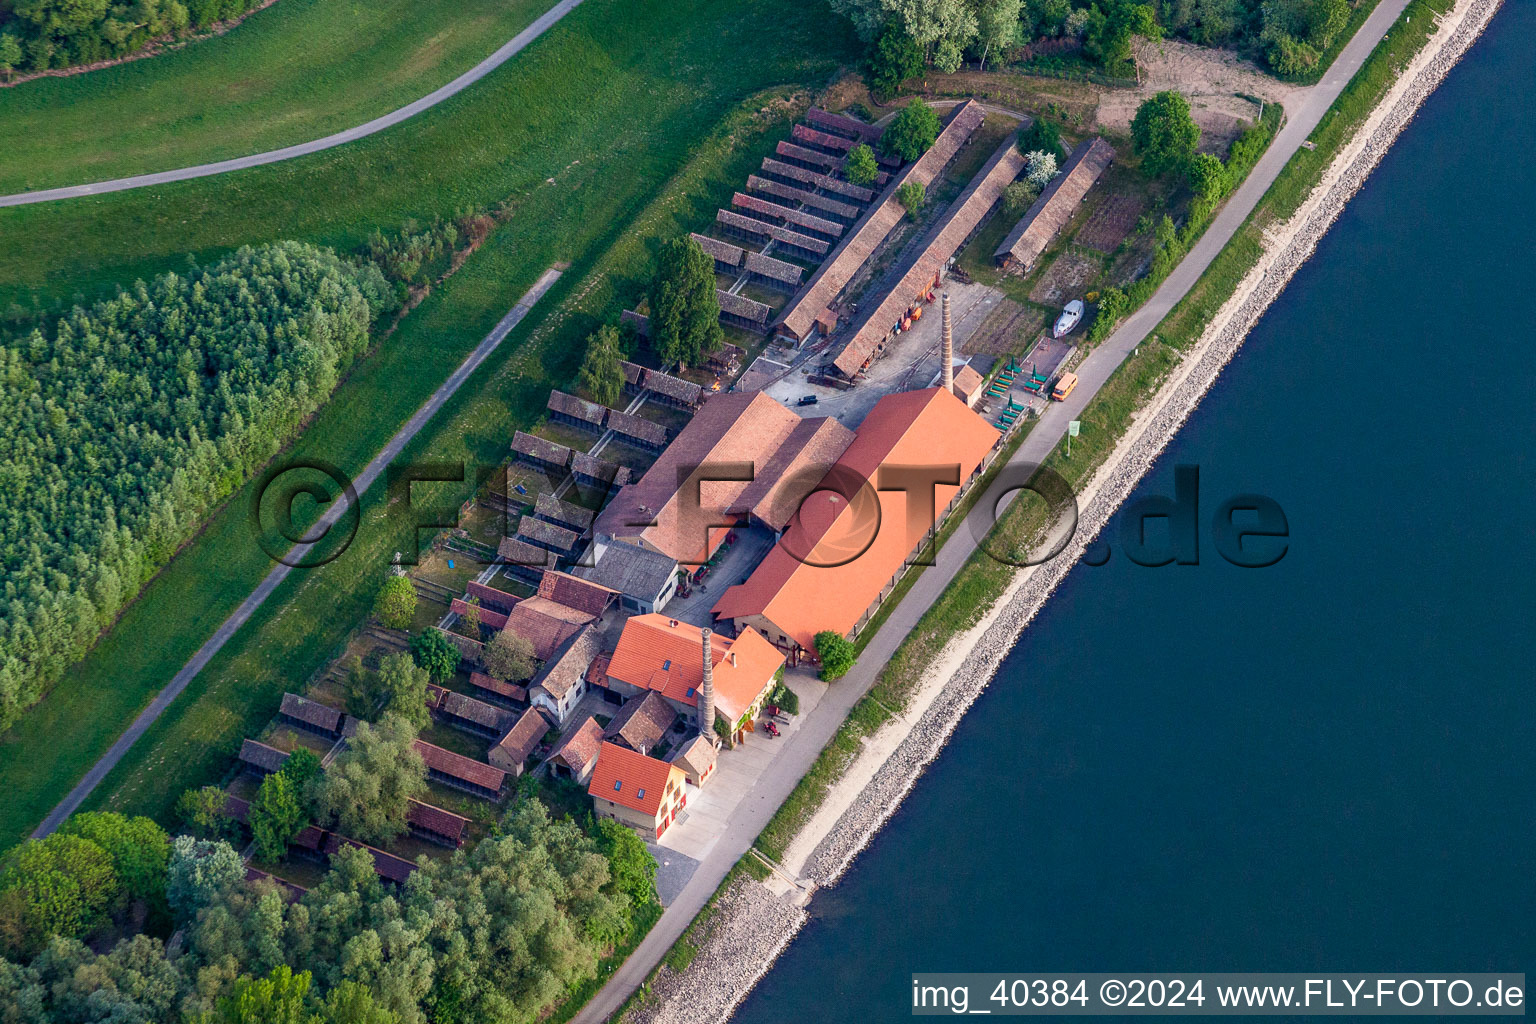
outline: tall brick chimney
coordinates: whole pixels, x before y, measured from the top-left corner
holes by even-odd
[[[713,666],[711,646],[711,630],[705,627],[702,631],[703,674],[702,685],[697,706],[698,716],[698,727],[701,734],[712,743],[715,743],[714,720],[714,697]]]
[[[942,296],[942,386],[945,391],[953,395],[954,389],[953,351],[952,328],[950,306],[950,297],[948,292],[944,292]]]

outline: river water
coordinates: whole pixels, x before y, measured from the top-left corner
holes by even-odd
[[[913,971],[1528,971],[1536,968],[1536,514],[1536,234],[1535,3],[1510,0],[1481,40],[1436,92],[1257,328],[1137,493],[1172,496],[1175,464],[1200,467],[1200,564],[1145,568],[1127,560],[1111,523],[1107,564],[1073,570],[905,803],[839,885],[815,896],[809,923],[735,1016],[742,1024],[906,1019]],[[1285,557],[1271,568],[1237,569],[1216,554],[1208,516],[1223,499],[1245,491],[1269,496],[1283,508],[1291,532]]]

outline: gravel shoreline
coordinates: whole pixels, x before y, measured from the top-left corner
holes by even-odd
[[[1400,80],[1367,119],[1355,139],[1343,149],[1293,218],[1269,230],[1267,250],[1146,408],[1139,412],[1123,441],[1086,487],[1077,529],[1067,549],[1051,562],[1020,574],[981,625],[952,641],[951,652],[968,642],[970,650],[915,722],[893,721],[886,729],[909,728],[905,737],[807,858],[800,875],[807,886],[833,885],[894,812],[948,740],[967,709],[984,690],[1021,633],[1156,460],[1237,351],[1248,332],[1290,280],[1423,103],[1487,26],[1503,0],[1463,0],[1446,16],[1456,27],[1414,60],[1415,73]],[[715,1024],[725,1021],[807,920],[808,914],[786,895],[777,895],[763,884],[740,878],[727,889],[700,954],[681,975],[662,968],[647,1005],[629,1016],[641,1024]]]

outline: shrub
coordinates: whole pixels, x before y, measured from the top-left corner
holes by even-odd
[[[410,626],[414,618],[418,599],[417,593],[409,577],[402,574],[390,574],[381,588],[375,603],[374,611],[381,624],[389,629],[404,630]]]
[[[787,714],[794,715],[799,715],[799,699],[797,694],[781,681],[775,688],[769,699],[769,703],[778,707]]]
[[[176,802],[175,814],[183,832],[200,839],[219,840],[232,838],[236,833],[235,821],[222,812],[228,795],[217,786],[209,785],[186,790]]]
[[[433,681],[441,683],[451,677],[456,670],[461,657],[459,650],[438,629],[427,629],[413,638],[410,644],[411,655],[417,665],[426,670]]]
[[[866,144],[861,143],[850,150],[845,163],[844,172],[846,178],[850,183],[861,186],[872,185],[878,178],[879,170],[873,150]]]
[[[907,213],[915,219],[926,198],[925,186],[919,181],[909,181],[902,184],[896,191],[896,199],[907,211]]]
[[[1088,332],[1088,340],[1095,343],[1108,336],[1114,327],[1130,308],[1128,296],[1120,289],[1112,287],[1104,290],[1100,296],[1099,303],[1094,320]]]
[[[835,631],[827,630],[816,633],[814,643],[821,666],[820,676],[823,680],[830,681],[840,678],[850,670],[856,659],[856,650],[853,644]]]

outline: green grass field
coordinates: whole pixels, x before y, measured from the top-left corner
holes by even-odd
[[[197,41],[175,51],[78,76],[37,79],[0,92],[0,194],[90,182],[252,154],[314,139],[364,122],[428,94],[485,58],[550,7],[554,0],[379,0],[365,5],[332,0],[280,0],[222,36]]]
[[[321,458],[357,471],[544,269],[563,259],[573,266],[404,456],[495,463],[503,458],[512,431],[539,418],[549,387],[572,376],[584,336],[647,278],[652,244],[705,222],[788,127],[791,116],[854,48],[851,39],[826,35],[826,11],[798,10],[792,17],[759,1],[636,4],[591,0],[570,17],[589,20],[555,32],[486,83],[487,101],[498,111],[512,98],[568,92],[585,98],[563,128],[548,127],[521,146],[487,146],[472,167],[497,166],[502,180],[515,182],[513,216],[355,372],[295,446],[293,456]],[[0,773],[9,783],[0,803],[0,848],[24,836],[271,567],[247,529],[248,487],[151,586],[94,653],[0,741]],[[366,614],[385,565],[407,536],[370,491],[358,539],[342,557],[321,570],[295,573],[100,787],[92,803],[162,814],[184,787],[222,776],[241,737],[264,724],[285,689],[297,689],[331,657]],[[317,183],[363,227],[362,200],[347,194],[332,163],[316,160]],[[470,492],[468,484],[416,486],[414,500],[454,506]],[[481,181],[457,183],[491,202],[500,198]],[[222,246],[252,240],[225,225]],[[431,146],[407,148],[425,166]],[[466,105],[454,115],[492,118]]]

